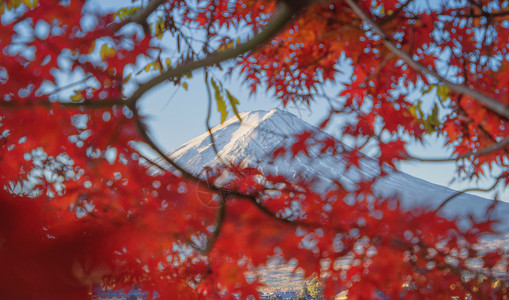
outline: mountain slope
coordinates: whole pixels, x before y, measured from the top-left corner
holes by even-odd
[[[310,148],[310,157],[303,155],[298,155],[293,160],[289,157],[280,157],[273,163],[269,163],[271,154],[274,149],[290,141],[293,135],[305,130],[314,132],[319,139],[330,137],[328,134],[305,122],[288,112],[278,109],[273,109],[269,111],[257,111],[241,113],[242,123],[235,116],[212,130],[218,155],[214,151],[209,133],[207,132],[189,141],[169,154],[173,160],[194,174],[201,175],[204,166],[214,166],[220,163],[219,156],[223,162],[241,164],[258,168],[267,173],[283,174],[291,178],[298,175],[320,178],[315,188],[326,190],[333,180],[338,180],[347,187],[351,188],[362,178],[371,178],[379,173],[378,163],[373,159],[366,157],[360,161],[360,168],[350,168],[346,171],[345,160],[340,157],[327,153],[320,155],[318,147]],[[403,207],[409,207],[417,205],[435,208],[447,198],[457,191],[428,182],[390,168],[385,168],[390,175],[378,180],[374,189],[376,194],[383,196],[397,195],[401,198]],[[448,216],[471,214],[481,218],[493,201],[476,196],[467,194],[461,194],[445,206],[442,213]],[[509,203],[501,202],[497,208],[496,216],[503,217],[509,215]],[[497,228],[504,232],[509,233],[509,222],[505,221]]]

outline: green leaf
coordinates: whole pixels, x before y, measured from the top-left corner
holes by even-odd
[[[239,103],[238,99],[231,94],[227,89],[225,89],[227,97],[234,113],[239,120],[240,121],[242,121],[242,119],[238,111],[237,105],[239,105]]]
[[[224,101],[221,90],[212,77],[211,79],[211,83],[214,90],[214,96],[216,101],[218,112],[220,112],[221,116],[221,124],[223,124],[228,114],[225,101]]]

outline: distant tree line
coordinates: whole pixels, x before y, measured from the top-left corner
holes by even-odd
[[[322,285],[320,281],[315,277],[308,283],[304,283],[303,287],[299,294],[297,298],[297,300],[320,300],[324,299]]]

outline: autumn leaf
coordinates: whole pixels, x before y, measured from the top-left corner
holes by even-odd
[[[225,90],[226,94],[233,111],[239,121],[242,121],[242,119],[238,111],[237,105],[239,105],[239,103],[238,99],[233,96],[226,88]]]
[[[226,106],[226,104],[222,95],[222,88],[219,87],[213,78],[211,78],[211,84],[214,90],[214,97],[216,101],[217,108],[221,115],[221,125],[226,119],[228,114]]]

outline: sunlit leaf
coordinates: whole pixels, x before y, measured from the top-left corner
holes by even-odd
[[[226,94],[233,111],[236,116],[239,120],[240,121],[242,121],[242,119],[238,111],[237,105],[239,105],[239,102],[237,98],[232,95],[229,91],[230,90],[225,89]]]
[[[216,101],[218,112],[220,112],[221,116],[221,125],[226,119],[228,114],[226,106],[226,104],[222,95],[222,91],[213,78],[211,78],[211,84],[214,90],[214,97]]]

